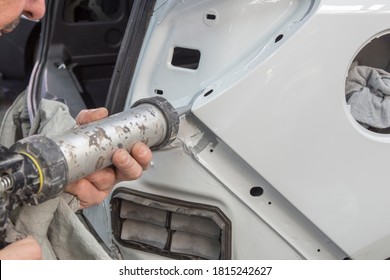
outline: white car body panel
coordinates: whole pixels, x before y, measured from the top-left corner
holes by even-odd
[[[371,132],[359,125],[350,114],[345,97],[345,80],[350,66],[357,54],[373,39],[389,33],[390,0],[380,2],[366,0],[348,1],[325,0],[319,1],[277,0],[205,1],[157,1],[155,13],[152,18],[128,96],[127,108],[138,99],[155,95],[157,91],[178,108],[191,102],[191,112],[182,118],[178,139],[168,148],[154,153],[153,166],[136,182],[122,182],[120,186],[145,192],[219,207],[232,221],[232,259],[384,259],[390,257],[390,179],[388,167],[390,139],[388,135]],[[103,205],[84,211],[105,243],[111,243],[107,225],[110,225],[109,209]],[[171,63],[175,46],[199,50],[201,55],[197,70],[175,67]],[[129,258],[158,258],[153,255],[120,247],[122,254]],[[259,196],[252,196],[250,190],[258,185],[265,191]],[[103,212],[107,219],[103,228],[97,219]],[[207,20],[207,14],[216,15],[215,20]]]

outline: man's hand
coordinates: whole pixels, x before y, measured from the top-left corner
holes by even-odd
[[[38,243],[35,239],[31,237],[27,237],[27,238],[17,241],[5,247],[4,249],[0,250],[0,260],[38,260],[42,259],[42,252],[40,247]]]
[[[71,184],[67,187],[67,191],[77,197],[80,201],[81,208],[85,208],[97,204],[101,203],[110,192],[115,184],[124,180],[134,180],[138,178],[142,175],[143,170],[146,170],[149,165],[152,158],[152,153],[148,146],[141,142],[137,142],[133,147],[130,154],[124,149],[119,149],[113,154],[112,161],[115,168],[108,167],[90,175]],[[81,125],[102,119],[108,116],[108,112],[106,108],[98,108],[100,109],[84,110],[81,111],[76,118],[77,125]]]

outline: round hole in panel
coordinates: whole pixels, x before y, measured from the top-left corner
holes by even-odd
[[[262,195],[264,191],[262,187],[256,186],[255,186],[251,188],[250,192],[251,196],[256,197],[257,197]]]
[[[354,119],[363,127],[374,132],[384,134],[390,134],[390,34],[383,34],[372,39],[364,46],[354,58],[348,70],[345,86],[345,96],[348,110]]]

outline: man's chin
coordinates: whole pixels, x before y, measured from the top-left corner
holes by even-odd
[[[0,35],[3,34],[12,32],[18,25],[20,21],[20,16],[18,19],[11,23],[5,26],[3,26],[3,29],[0,29]]]
[[[0,32],[0,36],[4,34],[6,34],[11,32],[17,27],[15,26],[16,27],[1,29]]]

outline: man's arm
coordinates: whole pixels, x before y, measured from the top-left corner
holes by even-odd
[[[80,201],[80,208],[86,208],[101,203],[108,195],[111,191],[114,185],[119,182],[125,180],[134,180],[138,178],[142,175],[143,170],[147,169],[152,159],[152,153],[148,146],[138,141],[133,147],[130,153],[123,149],[118,149],[113,156],[112,161],[115,168],[109,167],[96,172],[67,186],[67,191],[77,197]],[[0,251],[0,259],[7,260],[42,259],[42,251],[37,241],[30,236],[9,245]],[[88,110],[82,110],[76,118],[76,122],[80,125],[105,118],[108,114],[107,109],[103,108]]]
[[[37,241],[32,237],[27,237],[27,238],[17,241],[5,247],[4,249],[0,250],[0,260],[38,260],[42,259],[42,252],[40,247]]]

